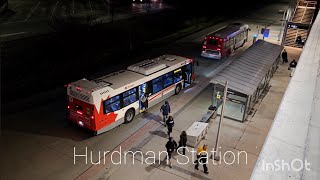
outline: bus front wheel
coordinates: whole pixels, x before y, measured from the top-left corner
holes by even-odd
[[[125,114],[125,123],[129,123],[133,121],[131,120],[133,120],[135,115],[135,111],[132,109],[131,109],[127,110],[127,112]]]
[[[175,89],[175,95],[179,94],[182,88],[181,89],[181,84],[178,84]]]

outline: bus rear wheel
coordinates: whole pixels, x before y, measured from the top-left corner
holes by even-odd
[[[175,95],[179,94],[181,90],[181,84],[178,84],[175,89]]]
[[[134,120],[135,113],[133,109],[131,109],[127,110],[127,112],[125,114],[125,118],[124,116],[125,120],[124,118],[125,123],[129,123],[132,122],[133,118]]]

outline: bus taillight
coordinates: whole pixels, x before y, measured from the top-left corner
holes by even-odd
[[[92,121],[94,118],[94,116],[91,116]]]

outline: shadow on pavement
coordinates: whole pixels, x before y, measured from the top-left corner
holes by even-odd
[[[70,139],[74,141],[79,142],[86,140],[93,137],[93,133],[78,126],[69,122],[64,122],[53,124],[51,123],[53,122],[48,122],[48,124],[46,124],[45,119],[42,119],[44,122],[40,124],[34,124],[34,122],[26,121],[23,122],[21,121],[18,123],[14,121],[4,121],[2,124],[2,131],[4,136],[6,131],[15,131],[20,133],[24,133],[39,136],[48,136],[62,138],[66,139]]]
[[[210,178],[189,170],[187,170],[183,168],[176,166],[175,166],[174,162],[176,162],[176,160],[175,156],[179,155],[177,153],[173,153],[172,156],[171,163],[172,161],[172,170],[180,172],[198,179],[205,180],[211,180]],[[158,164],[152,164],[150,165],[145,168],[147,172],[149,172],[156,168],[164,167],[168,167],[166,160],[166,158],[162,159],[164,160],[155,160],[155,162],[161,162]]]
[[[150,134],[159,136],[167,139],[168,135],[163,131],[156,130],[158,131],[151,131],[149,132]]]

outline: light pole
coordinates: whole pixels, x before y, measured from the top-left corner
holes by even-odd
[[[220,157],[218,152],[219,150],[220,133],[220,131],[222,124],[224,116],[224,111],[226,99],[228,86],[228,81],[226,81],[225,84],[223,98],[223,100],[221,112],[219,124],[217,134],[215,147],[214,156],[214,160],[219,161],[220,161]]]

